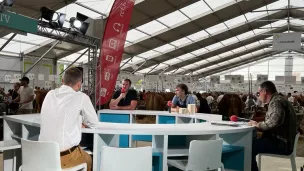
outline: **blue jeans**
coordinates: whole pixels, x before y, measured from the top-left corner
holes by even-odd
[[[258,139],[254,139],[252,145],[252,156],[251,171],[259,171],[256,160],[256,156],[261,153],[275,154],[282,155],[287,155],[291,154],[291,151],[288,146],[285,142],[273,136],[269,136],[271,137],[260,138]]]

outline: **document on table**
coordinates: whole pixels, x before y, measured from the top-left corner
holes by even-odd
[[[247,125],[247,123],[243,122],[238,122],[224,121],[210,121],[211,124],[214,125],[230,126],[236,127],[244,125]]]

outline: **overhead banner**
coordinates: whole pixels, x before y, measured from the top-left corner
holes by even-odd
[[[265,75],[257,74],[257,83],[262,83],[268,80],[268,75]]]
[[[294,32],[292,33],[274,33],[273,36],[273,50],[279,51],[288,50],[301,50],[301,33]]]
[[[96,105],[102,105],[108,102],[110,99],[114,90],[116,82],[120,67],[120,64],[122,57],[125,42],[131,18],[135,0],[115,0],[107,21],[102,42],[102,45],[100,49],[101,53],[99,59],[97,67],[96,96]]]
[[[216,84],[220,84],[220,76],[210,76],[210,83]]]

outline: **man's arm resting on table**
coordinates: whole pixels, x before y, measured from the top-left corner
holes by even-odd
[[[276,103],[271,103],[269,107],[268,115],[270,115],[270,118],[269,116],[267,120],[265,117],[265,121],[260,122],[252,126],[255,126],[260,129],[266,131],[264,130],[269,130],[275,128],[279,126],[283,123],[285,115],[285,113],[283,107],[279,102],[274,102]]]
[[[114,94],[112,99],[111,100],[109,106],[110,104],[110,109],[115,109],[113,107],[118,105],[121,100],[121,99],[125,98],[126,94],[125,93],[121,93],[119,96],[116,91],[115,94]],[[114,98],[117,97],[116,99]]]
[[[138,104],[137,100],[132,100],[130,105],[126,106],[118,106],[118,109],[121,110],[135,110],[137,106],[137,102]]]
[[[173,104],[172,104],[171,108],[171,112],[179,112],[179,107]]]
[[[96,112],[91,102],[90,98],[86,95],[84,94],[82,102],[82,109],[83,121],[83,125],[90,128],[98,126],[99,122]]]

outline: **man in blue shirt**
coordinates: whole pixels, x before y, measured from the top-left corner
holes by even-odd
[[[174,112],[179,112],[179,108],[187,108],[188,104],[196,104],[195,100],[192,95],[189,95],[188,93],[188,89],[187,85],[183,84],[178,84],[176,88],[176,95],[173,97],[171,111]],[[197,109],[196,107],[196,111],[197,113]]]

